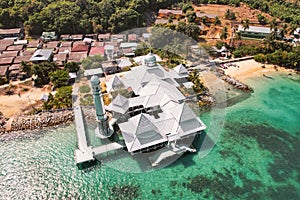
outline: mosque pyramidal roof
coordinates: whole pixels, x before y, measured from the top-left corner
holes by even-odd
[[[109,82],[110,87],[123,83],[126,88],[131,87],[135,94],[135,97],[127,98],[118,94],[107,108],[107,110],[113,113],[113,117],[119,120],[118,125],[123,136],[126,145],[129,152],[134,153],[143,149],[166,142],[170,142],[188,137],[193,136],[206,128],[205,124],[199,118],[185,102],[186,97],[179,91],[178,86],[184,84],[184,82],[179,82],[171,73],[182,74],[188,74],[188,70],[182,65],[175,67],[171,72],[164,69],[161,65],[157,63],[154,55],[150,52],[144,59],[144,64],[133,68],[121,77],[115,76]]]

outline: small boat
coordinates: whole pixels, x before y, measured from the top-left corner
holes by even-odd
[[[274,77],[266,75],[267,74],[263,74],[263,76],[270,79],[274,79]]]

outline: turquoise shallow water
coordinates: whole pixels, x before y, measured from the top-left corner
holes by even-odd
[[[32,137],[22,136],[16,137],[0,136],[0,199],[67,199],[71,198],[80,199],[300,199],[300,81],[294,80],[285,75],[274,74],[274,80],[261,77],[249,79],[247,82],[255,89],[251,97],[226,109],[226,121],[218,143],[206,157],[200,159],[198,154],[188,154],[169,166],[161,170],[144,173],[134,173],[122,172],[105,165],[98,165],[88,170],[79,170],[74,164],[74,158],[73,154],[76,147],[76,139],[74,125],[39,132]],[[210,124],[211,114],[207,113],[201,117],[206,124]]]

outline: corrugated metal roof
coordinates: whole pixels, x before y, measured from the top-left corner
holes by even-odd
[[[0,34],[4,34],[2,35],[6,34],[4,35],[9,34],[17,34],[21,32],[21,28],[14,28],[12,29],[0,29]]]
[[[103,72],[102,68],[99,68],[95,69],[89,69],[84,71],[84,76],[89,76],[103,74]]]
[[[240,26],[239,24],[238,31],[243,31],[257,33],[261,33],[270,34],[272,32],[270,28],[266,27],[251,26],[250,25],[248,29],[244,30],[244,28],[241,24]]]
[[[124,84],[123,83],[120,78],[116,75],[115,75],[106,83],[107,91],[108,92],[110,92],[117,88],[119,89],[121,88],[125,88]]]
[[[170,14],[179,15],[183,15],[183,14],[182,10],[175,10],[163,9],[159,9],[158,13],[161,14]]]
[[[210,14],[206,13],[196,12],[196,16],[199,18],[205,17],[213,19],[211,18],[214,18],[218,16],[215,14]]]
[[[163,135],[153,123],[150,115],[142,113],[129,119],[128,122],[126,122],[119,124],[119,126],[123,134],[125,142],[129,152],[133,152],[147,147],[167,141],[166,137]]]
[[[30,59],[30,61],[45,61],[49,60],[52,54],[52,50],[50,49],[39,49],[35,51],[35,52]]]
[[[188,70],[182,65],[184,64],[179,64],[181,65],[178,65],[174,68],[172,69],[179,74],[180,74],[183,75],[181,74],[187,75],[188,74]]]
[[[113,110],[114,111],[122,114],[126,113],[127,109],[128,111],[129,106],[129,102],[127,98],[119,94],[113,99],[113,100],[108,107],[109,110]]]

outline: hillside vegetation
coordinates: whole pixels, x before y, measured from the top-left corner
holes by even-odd
[[[24,27],[29,35],[40,35],[42,31],[55,31],[60,34],[69,33],[96,33],[109,32],[116,33],[127,29],[149,25],[156,11],[160,8],[166,8],[180,2],[189,2],[182,0],[11,0],[7,1],[0,1],[0,28],[5,28]],[[239,6],[241,2],[248,4],[251,8],[255,8],[279,18],[283,21],[290,24],[295,29],[300,23],[300,7],[298,1],[290,2],[282,0],[228,0],[193,0],[192,2],[198,4],[221,4],[225,5]]]
[[[193,2],[199,4],[199,3],[204,4],[221,4],[226,5],[239,6],[241,2],[246,3],[249,7],[254,9],[258,9],[280,19],[285,22],[291,24],[291,26],[295,27],[299,25],[300,25],[300,7],[298,1],[290,2],[291,1],[281,0],[254,0],[256,1],[250,0],[193,0]]]
[[[147,21],[151,21],[151,13],[161,7],[166,7],[177,1],[160,0],[156,1],[150,0],[71,0],[10,0],[8,1],[0,1],[0,28],[11,28],[24,26],[29,35],[40,35],[44,31],[55,31],[60,34],[69,33],[91,33],[112,32],[114,33],[135,27],[145,26]]]

